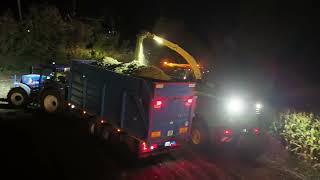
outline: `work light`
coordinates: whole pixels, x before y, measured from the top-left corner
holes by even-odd
[[[227,107],[227,112],[232,115],[235,115],[240,114],[244,111],[245,107],[245,104],[242,99],[236,97],[232,97],[227,103],[226,109]]]

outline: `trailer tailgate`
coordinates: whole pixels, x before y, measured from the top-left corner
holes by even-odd
[[[150,122],[149,126],[148,141],[150,144],[157,143],[164,143],[168,141],[178,141],[182,140],[186,141],[190,136],[190,129],[192,121],[194,114],[194,110],[196,98],[195,93],[195,83],[190,83],[181,82],[177,83],[154,83],[154,97],[151,102],[151,106],[149,116]]]

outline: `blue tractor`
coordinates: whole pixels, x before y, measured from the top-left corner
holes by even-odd
[[[13,107],[24,107],[31,103],[35,103],[39,102],[39,96],[40,92],[43,87],[48,85],[48,82],[56,82],[58,81],[65,82],[67,73],[70,69],[67,65],[57,65],[54,63],[47,65],[39,65],[30,67],[30,73],[22,75],[20,81],[14,80],[13,86],[7,95],[7,100],[9,104]]]

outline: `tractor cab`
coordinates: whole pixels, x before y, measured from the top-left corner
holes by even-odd
[[[238,87],[238,89],[227,89],[216,84],[213,85],[209,83],[198,84],[197,95],[198,97],[197,102],[197,106],[195,111],[196,115],[193,122],[192,135],[192,144],[203,145],[212,144],[216,147],[231,147],[231,149],[250,150],[249,152],[258,152],[262,149],[264,141],[263,128],[263,117],[265,108],[258,95],[257,95],[245,88]]]
[[[41,83],[43,83],[43,81],[48,77],[44,75],[42,76],[39,74],[25,74],[27,75],[23,75],[22,74],[20,83],[22,83],[26,85],[32,89],[34,89],[39,88]]]
[[[54,63],[47,65],[42,64],[38,65],[32,66],[31,65],[29,74],[22,75],[20,81],[14,80],[13,86],[9,92],[7,96],[7,100],[9,104],[15,107],[20,107],[24,106],[33,101],[37,98],[41,89],[46,81],[58,81],[65,82],[66,80],[67,73],[70,69],[70,67],[65,65],[58,65]]]
[[[32,66],[30,69],[30,74],[36,74],[38,78],[38,81],[41,82],[44,80],[48,79],[57,81],[62,77],[66,77],[67,73],[68,72],[70,71],[70,67],[66,65],[48,64],[50,65],[42,65]]]

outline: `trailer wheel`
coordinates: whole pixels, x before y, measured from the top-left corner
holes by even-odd
[[[48,113],[53,114],[59,113],[63,111],[63,99],[61,95],[58,91],[50,89],[49,90],[45,90],[41,98],[41,107],[44,111]]]
[[[11,89],[8,94],[7,97],[9,104],[15,107],[22,107],[26,106],[27,103],[29,98],[28,97],[27,93],[21,88],[17,87],[12,89]]]
[[[91,135],[95,135],[96,133],[96,127],[95,123],[90,123],[89,126],[89,132]]]
[[[100,136],[101,134],[101,125],[97,123],[91,122],[93,123],[89,123],[89,133],[94,136]]]

